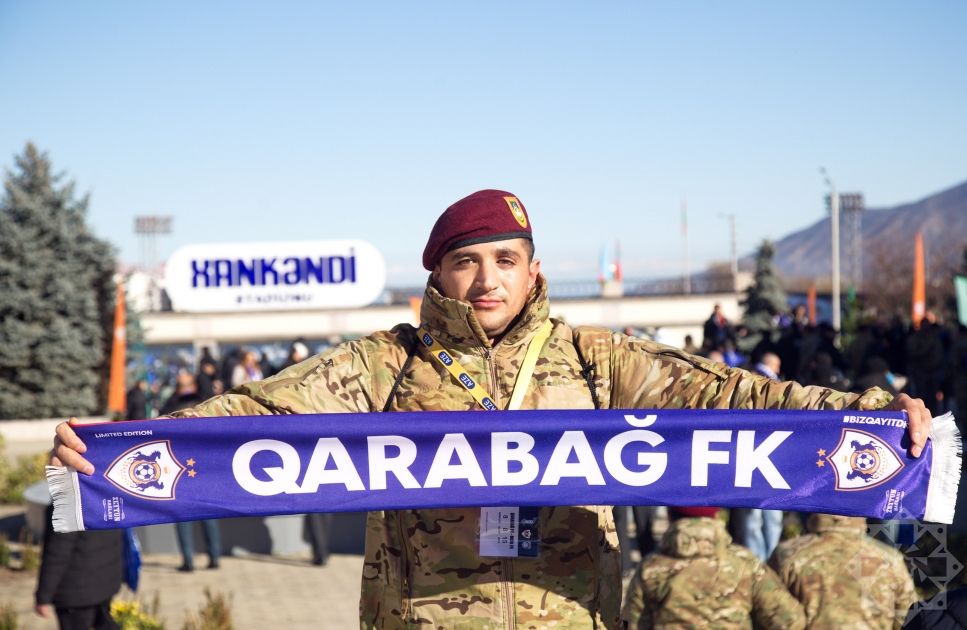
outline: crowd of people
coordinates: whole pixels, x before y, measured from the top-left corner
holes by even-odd
[[[956,414],[957,406],[967,409],[967,327],[961,324],[944,325],[932,311],[926,311],[918,327],[907,324],[899,317],[873,319],[860,323],[852,334],[843,339],[842,350],[831,325],[825,322],[810,324],[804,305],[797,305],[791,312],[776,315],[776,334],[764,338],[745,354],[737,350],[748,331],[741,324],[735,325],[726,318],[718,305],[704,325],[703,343],[700,348],[686,341],[686,350],[735,367],[757,369],[769,362],[782,367],[775,372],[784,380],[793,380],[805,385],[817,385],[841,391],[859,392],[871,387],[878,387],[893,394],[904,392],[923,400],[934,416],[950,411]]]

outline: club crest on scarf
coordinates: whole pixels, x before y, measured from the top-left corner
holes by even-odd
[[[114,461],[104,474],[106,479],[123,491],[131,495],[152,500],[170,500],[175,498],[175,489],[179,479],[186,469],[174,456],[168,440],[140,444],[127,450]]]
[[[837,490],[847,491],[862,490],[878,486],[895,476],[905,465],[891,447],[874,435],[863,431],[844,429],[839,444],[825,459],[830,463],[835,476]]]

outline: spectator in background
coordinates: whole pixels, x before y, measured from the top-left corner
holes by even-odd
[[[737,351],[735,347],[734,342],[727,339],[720,349],[725,364],[730,367],[740,367],[744,365],[746,361],[746,357]]]
[[[942,608],[927,607],[919,604],[926,604],[926,601],[916,603],[910,608],[908,616],[903,626],[905,630],[961,630],[967,627],[967,585],[963,585],[958,588],[946,592],[946,605]]]
[[[198,394],[195,377],[187,372],[182,372],[177,375],[175,391],[162,407],[161,414],[165,415],[194,406],[206,400]],[[193,522],[178,522],[175,526],[183,561],[178,570],[184,572],[190,572],[194,570]],[[214,519],[202,521],[209,558],[209,569],[218,568],[221,549],[219,525],[218,521]]]
[[[872,356],[865,360],[862,370],[857,371],[858,375],[855,383],[852,388],[852,392],[861,391],[866,388],[875,386],[887,391],[892,395],[896,396],[898,391],[894,384],[894,376],[890,371],[887,361],[882,356]]]
[[[815,385],[838,391],[850,391],[850,381],[834,363],[833,358],[828,352],[821,351],[814,355],[802,379],[805,384]]]
[[[622,618],[629,629],[674,628],[750,628],[801,629],[806,625],[802,607],[789,593],[774,572],[747,550],[733,544],[722,522],[716,518],[717,507],[670,507],[669,512],[671,523],[660,544],[658,552],[643,559],[629,585],[624,600]]]
[[[961,324],[958,328],[951,355],[954,401],[956,406],[955,415],[962,432],[967,428],[967,327]]]
[[[712,349],[718,349],[722,348],[727,340],[734,340],[734,336],[730,324],[722,312],[720,304],[715,304],[713,308],[713,312],[704,325],[704,333],[703,346]]]
[[[932,414],[937,415],[942,412],[944,372],[944,351],[941,335],[941,327],[937,324],[936,317],[932,311],[926,311],[919,329],[913,331],[906,340],[907,375],[909,376],[909,393],[923,399]]]
[[[199,371],[196,378],[198,394],[202,400],[206,400],[211,397],[222,393],[224,389],[223,383],[217,376],[217,366],[212,362],[202,362],[199,367]]]
[[[790,591],[804,606],[808,628],[861,628],[875,630],[901,629],[909,607],[916,601],[916,592],[902,554],[895,549],[866,536],[866,521],[862,518],[812,513],[807,524],[808,534],[783,542],[776,550],[768,563],[775,569]]]
[[[783,512],[779,510],[771,510],[740,508],[734,508],[729,515],[735,540],[753,552],[764,563],[769,557],[778,544],[782,533]],[[777,354],[766,352],[755,366],[755,372],[772,380],[776,381],[780,380],[781,362]]]
[[[52,525],[52,506],[47,511],[42,560],[35,597],[35,612],[41,617],[50,618],[55,610],[60,630],[115,630],[119,628],[110,615],[111,600],[121,587],[123,572],[123,529],[54,533]]]
[[[240,361],[235,367],[232,373],[231,384],[233,388],[249,382],[259,381],[263,379],[263,374],[259,366],[258,360],[254,351],[250,350],[242,350]]]
[[[126,394],[126,410],[125,419],[130,420],[145,419],[150,417],[150,410],[148,404],[148,385],[146,380],[142,378],[137,381],[134,386],[129,389]]]
[[[303,361],[309,357],[309,349],[301,338],[293,342],[289,350],[286,360],[281,367],[280,371],[299,363]]]
[[[684,343],[683,350],[687,353],[694,355],[698,355],[702,349],[695,345],[692,335],[686,335],[684,339]]]

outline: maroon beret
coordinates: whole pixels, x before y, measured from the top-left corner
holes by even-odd
[[[716,507],[669,507],[669,518],[673,520],[681,518],[700,517],[715,517],[720,509]]]
[[[423,254],[423,266],[431,272],[446,252],[468,245],[517,238],[532,240],[531,226],[525,207],[515,195],[505,191],[488,189],[476,192],[458,201],[445,210],[433,227]]]

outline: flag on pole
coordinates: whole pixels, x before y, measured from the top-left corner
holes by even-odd
[[[422,296],[409,296],[409,303],[413,316],[413,320],[418,326],[421,322],[421,318]]]
[[[613,279],[612,271],[609,259],[609,254],[608,247],[605,243],[602,247],[600,255],[599,268],[599,281],[603,283]]]
[[[620,241],[616,240],[615,245],[615,251],[613,268],[614,270],[614,281],[622,281],[622,272],[620,258]]]
[[[815,282],[812,282],[809,287],[807,293],[807,310],[809,325],[812,326],[816,326],[816,286]]]
[[[124,414],[126,410],[125,367],[126,363],[126,332],[124,287],[123,282],[117,282],[117,288],[110,370],[108,396],[108,411]]]
[[[912,321],[915,329],[919,329],[920,325],[925,313],[925,281],[924,258],[924,251],[922,237],[922,233],[918,231],[915,238],[915,253],[912,304]]]
[[[955,276],[954,282],[957,304],[958,318],[961,325],[967,326],[967,276]]]

